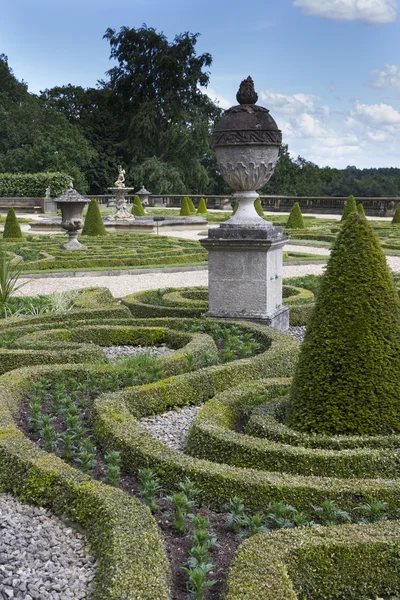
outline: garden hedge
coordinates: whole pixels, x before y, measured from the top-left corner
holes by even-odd
[[[58,172],[48,172],[44,173],[0,173],[0,197],[45,197],[46,187],[50,186],[51,196],[56,197],[62,194],[68,187],[71,180],[71,176],[67,174]]]
[[[358,600],[397,595],[400,588],[400,522],[389,522],[384,522],[367,525],[344,525],[331,527],[311,528],[274,532],[269,536],[262,533],[252,537],[241,545],[230,569],[223,600],[302,600],[306,598],[314,600],[329,600],[334,599]]]

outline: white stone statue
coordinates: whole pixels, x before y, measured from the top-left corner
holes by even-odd
[[[124,188],[125,186],[125,171],[120,164],[118,167],[118,171],[119,171],[117,180],[115,183],[115,187],[120,188]]]

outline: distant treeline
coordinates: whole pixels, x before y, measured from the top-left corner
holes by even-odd
[[[122,27],[119,32],[109,29],[105,32],[115,64],[95,88],[84,88],[70,84],[45,90],[38,95],[29,93],[27,83],[16,80],[5,55],[0,55],[0,172],[17,173],[34,173],[46,171],[69,173],[79,191],[95,194],[107,193],[107,189],[115,181],[119,163],[125,168],[127,183],[136,189],[143,184],[155,194],[226,194],[230,193],[219,172],[211,143],[211,132],[223,112],[201,91],[208,85],[212,56],[207,53],[196,55],[197,34],[184,33],[176,36],[172,42],[153,29],[144,26],[139,29]],[[343,170],[319,167],[303,158],[291,159],[288,147],[283,145],[276,171],[269,184],[260,191],[266,194],[328,196],[400,196],[400,168],[361,169],[351,166]]]

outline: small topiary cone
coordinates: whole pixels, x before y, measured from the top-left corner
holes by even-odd
[[[198,206],[197,213],[197,214],[202,215],[207,214],[207,208],[206,203],[204,198],[201,198]]]
[[[301,210],[299,203],[295,202],[293,206],[286,225],[287,228],[296,229],[304,229],[306,228]]]
[[[190,197],[186,196],[187,201],[189,208],[191,214],[195,214],[196,213],[196,209],[192,200]]]
[[[146,214],[140,199],[139,196],[135,195],[133,204],[132,209],[132,213],[136,216],[145,216],[145,214]]]
[[[350,195],[347,200],[342,214],[341,221],[345,221],[353,212],[357,212],[357,207],[355,199],[353,195]]]
[[[362,217],[366,217],[364,208],[362,203],[359,203],[357,206],[357,211]]]
[[[389,434],[400,431],[400,301],[378,238],[371,228],[367,220],[355,212],[346,219],[334,243],[301,350],[290,393],[290,403],[286,416],[286,424],[298,430],[329,435],[368,435]]]
[[[179,215],[182,216],[191,216],[190,205],[189,207],[188,198],[186,197],[184,197],[182,201],[181,209]]]
[[[397,206],[396,210],[395,212],[391,223],[394,224],[400,224],[400,202]]]
[[[82,235],[93,236],[102,236],[106,235],[106,230],[102,219],[97,201],[95,199],[91,199],[89,205],[84,224]]]
[[[259,197],[255,200],[254,205],[255,209],[258,215],[262,217],[264,217],[264,213],[260,197]]]
[[[3,234],[3,239],[17,239],[23,237],[20,226],[15,213],[14,208],[10,208],[7,214]]]
[[[232,216],[234,216],[238,209],[239,205],[239,201],[236,199],[234,202],[232,214]]]

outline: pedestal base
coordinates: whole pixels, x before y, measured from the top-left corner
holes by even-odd
[[[62,249],[71,250],[87,250],[87,247],[80,243],[77,239],[78,233],[81,233],[81,231],[77,232],[67,232],[69,238],[68,242],[67,242],[61,246]]]
[[[199,241],[208,250],[209,256],[209,316],[230,319],[242,319],[259,321],[281,330],[287,330],[289,326],[289,310],[282,306],[282,248],[289,238],[282,235],[282,227],[273,227],[270,223],[256,227],[242,227],[230,226],[210,230],[208,238]]]

